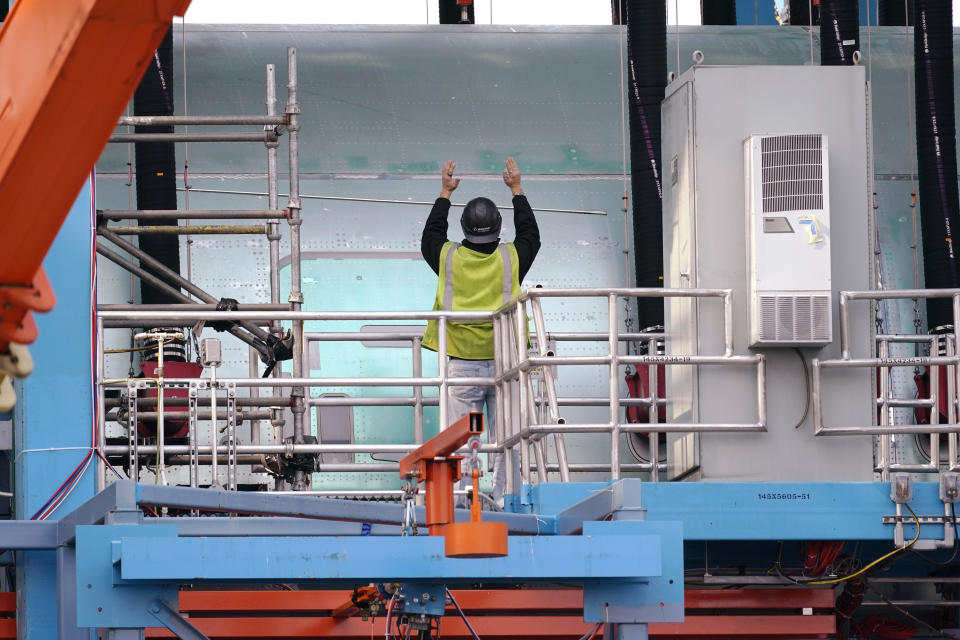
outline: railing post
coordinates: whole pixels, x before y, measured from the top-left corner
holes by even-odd
[[[419,385],[413,387],[414,407],[414,440],[416,444],[421,444],[424,442],[423,421],[423,389]],[[422,340],[419,336],[411,338],[412,354],[412,375],[416,378],[422,377]]]
[[[611,480],[620,480],[620,425],[619,378],[619,340],[618,335],[619,329],[617,295],[611,292],[608,296],[608,341],[610,362],[609,367],[609,383],[610,417],[611,429],[610,436]],[[655,411],[656,407],[650,409]]]
[[[648,413],[648,418],[651,425],[651,430],[648,436],[649,446],[648,444],[651,465],[650,482],[659,482],[659,434],[655,428],[659,421],[658,386],[658,365],[647,365],[649,375],[648,379],[651,402]],[[655,337],[648,342],[648,354],[658,354],[658,341]]]
[[[889,424],[888,407],[888,384],[889,366],[880,366],[880,426],[884,427]],[[890,480],[891,449],[891,435],[884,434],[880,438],[881,451],[880,456],[880,480],[886,482]],[[883,360],[889,357],[889,346],[886,340],[880,342],[880,356]],[[841,306],[841,314],[845,307]],[[841,291],[841,301],[844,295]],[[931,395],[935,394],[931,390]]]
[[[438,366],[440,382],[438,394],[439,398],[439,411],[438,422],[440,431],[444,430],[448,425],[447,409],[448,405],[448,369],[447,344],[448,340],[447,329],[447,319],[444,315],[438,321]]]
[[[522,300],[518,299],[515,304],[513,312],[513,332],[515,336],[516,356],[518,370],[517,395],[520,435],[521,433],[521,469],[522,483],[525,487],[531,485],[530,462],[530,448],[529,431],[530,417],[528,411],[528,378],[529,374],[526,366],[527,354],[527,343],[525,306]]]

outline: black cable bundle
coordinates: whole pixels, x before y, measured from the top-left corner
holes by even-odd
[[[462,13],[462,9],[456,0],[439,0],[439,24],[461,24]],[[475,24],[474,6],[472,2],[467,8],[468,17],[467,24]]]
[[[811,0],[789,0],[789,6],[790,10],[789,19],[789,24],[795,26],[806,26],[819,24],[819,6],[811,2]],[[813,16],[811,21],[811,8],[813,12]]]
[[[175,144],[171,142],[136,142],[135,147],[136,195],[138,209],[164,210],[177,209]],[[134,95],[134,114],[140,116],[173,115],[174,96],[173,91],[173,35],[171,27],[167,32],[149,65]],[[139,236],[139,247],[176,273],[180,272],[179,238],[175,235],[152,234]],[[161,304],[177,302],[161,291],[145,283],[141,283],[141,301],[145,304]],[[173,126],[138,126],[135,133],[173,133]],[[141,226],[177,226],[176,217],[137,222]]]
[[[914,24],[912,17],[914,13],[914,0],[908,0],[908,6],[905,13],[904,0],[879,0],[877,7],[878,11],[878,24],[881,26],[902,26]]]
[[[955,246],[952,240],[953,229],[960,229],[960,204],[958,200],[956,138],[954,103],[952,4],[941,0],[917,0],[914,7],[915,88],[917,152],[920,214],[922,234],[924,277],[927,288],[957,288],[960,284]],[[952,323],[951,301],[947,299],[931,299],[927,301],[928,324],[931,328]]]
[[[821,64],[825,66],[848,66],[853,65],[853,52],[859,50],[860,46],[859,23],[859,0],[822,0],[820,6],[820,34]]]
[[[667,73],[666,36],[666,4],[664,0],[626,0],[625,7],[627,30],[628,75],[627,96],[629,123],[633,224],[633,249],[635,257],[636,287],[663,287],[662,208],[661,109]],[[639,328],[663,324],[663,301],[657,298],[638,298]]]
[[[736,4],[736,0],[701,0],[702,25],[737,25]]]
[[[623,18],[621,15],[621,6],[624,0],[611,0],[611,17],[613,25],[623,25]]]

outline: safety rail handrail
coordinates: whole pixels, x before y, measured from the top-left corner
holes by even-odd
[[[732,298],[731,290],[630,288],[582,289],[538,289],[528,290],[496,312],[454,311],[285,311],[262,309],[245,311],[185,310],[99,310],[96,322],[101,346],[105,327],[175,326],[203,321],[290,322],[299,327],[310,321],[436,321],[438,326],[438,375],[423,376],[421,351],[422,335],[419,327],[363,331],[303,331],[296,341],[305,360],[307,343],[337,341],[408,341],[414,358],[411,376],[367,377],[217,378],[213,384],[207,379],[163,378],[162,387],[179,386],[215,393],[226,389],[231,412],[238,406],[283,407],[288,400],[280,397],[236,398],[238,388],[412,387],[413,397],[309,397],[307,406],[414,406],[414,444],[236,443],[232,437],[215,447],[196,443],[161,445],[162,455],[190,455],[192,465],[200,454],[216,459],[226,454],[235,484],[236,456],[338,453],[407,453],[423,441],[423,406],[438,406],[441,429],[447,424],[447,396],[450,386],[497,386],[497,431],[480,450],[487,453],[514,451],[520,444],[523,484],[529,484],[531,467],[529,447],[533,445],[538,476],[545,481],[548,472],[559,472],[562,481],[569,481],[571,472],[608,471],[614,480],[624,471],[647,471],[657,481],[661,464],[652,462],[624,463],[619,460],[620,433],[649,432],[654,462],[658,460],[658,433],[713,431],[765,431],[766,425],[765,372],[763,355],[741,356],[733,355]],[[648,410],[648,423],[624,423],[618,414],[622,406],[662,407],[669,400],[657,396],[656,365],[752,365],[757,367],[757,422],[744,424],[660,423],[657,410]],[[620,331],[617,303],[623,297],[678,297],[719,299],[724,306],[724,355],[632,355],[620,353],[623,343],[645,341],[653,354],[663,333]],[[448,322],[492,321],[495,335],[495,372],[493,377],[464,378],[448,376],[446,352]],[[606,331],[547,333],[539,300],[546,297],[606,297],[611,314]],[[605,364],[611,371],[610,393],[588,398],[557,397],[550,365],[564,365]],[[569,463],[562,434],[608,432],[612,439],[610,463]],[[618,370],[627,365],[651,367],[651,394],[644,398],[620,398]],[[610,406],[611,420],[607,423],[566,425],[558,410],[561,406]],[[558,356],[547,349],[549,340],[607,342],[610,352],[597,356]],[[541,385],[544,397],[524,396],[524,408],[517,411],[518,422],[507,418],[506,408],[521,399],[520,380],[527,386],[533,371],[542,367],[545,384]],[[505,332],[506,319],[525,318],[527,304],[533,312],[535,355],[510,336],[526,335],[526,321]],[[380,471],[396,469],[395,463],[320,463],[320,471]],[[104,454],[138,456],[133,437],[130,446],[100,444]],[[105,388],[129,387],[131,381],[99,379],[98,383],[101,420]],[[552,432],[556,440],[557,463],[546,460],[541,439]],[[158,382],[142,378],[136,383],[142,388],[155,388]],[[424,397],[423,387],[437,387],[438,397]],[[508,471],[508,490],[517,491],[511,485],[512,471]],[[544,411],[544,419],[536,418],[538,409]],[[512,466],[512,455],[507,457],[507,467]]]
[[[130,436],[128,445],[106,445],[103,424],[99,430],[99,448],[104,455],[129,455],[131,468],[135,469],[140,453],[136,435],[137,388],[188,387],[193,395],[199,390],[227,392],[227,444],[217,444],[215,457],[212,445],[199,445],[196,441],[196,404],[191,398],[189,444],[167,445],[158,437],[158,458],[164,459],[168,455],[190,455],[191,485],[197,486],[200,455],[210,456],[211,462],[226,454],[228,486],[236,488],[236,457],[247,454],[286,455],[333,453],[407,453],[423,442],[422,407],[432,402],[422,397],[422,387],[437,387],[440,429],[447,425],[446,398],[450,386],[493,386],[494,378],[448,376],[446,348],[448,322],[480,322],[493,320],[491,311],[328,311],[324,312],[260,310],[246,311],[202,310],[97,310],[97,328],[100,360],[97,398],[100,420],[106,421],[104,390],[110,388],[127,388],[132,399],[128,428]],[[438,327],[438,376],[423,376],[420,367],[420,349],[415,349],[413,376],[407,377],[292,377],[192,379],[166,377],[158,380],[149,378],[108,380],[103,378],[103,332],[106,327],[140,327],[146,324],[173,326],[201,321],[292,322],[295,327],[303,327],[303,323],[313,321],[406,321],[435,319]],[[318,444],[303,443],[237,444],[234,437],[237,403],[236,388],[300,389],[330,387],[414,387],[415,416],[415,442],[411,444]],[[303,332],[295,341],[301,348],[300,358],[305,358],[306,343],[328,339],[351,340],[382,340],[386,334],[359,332]],[[335,405],[339,406],[406,405],[402,398],[351,398],[338,402],[328,398],[308,398],[308,406]],[[321,463],[320,471],[388,471],[396,469],[396,464],[359,463],[331,464]],[[262,397],[255,400],[259,407],[281,408],[288,405],[288,398]],[[391,339],[408,339],[419,347],[420,338],[412,332],[389,332]],[[493,452],[502,449],[495,441],[481,446],[481,452]],[[101,468],[101,487],[105,479]]]
[[[957,413],[957,383],[960,372],[960,356],[956,348],[956,334],[877,334],[875,338],[877,357],[857,358],[851,357],[850,301],[911,300],[949,298],[952,302],[953,327],[960,317],[960,289],[902,289],[893,290],[839,291],[839,301],[841,357],[837,359],[812,359],[811,388],[814,429],[815,436],[860,435],[880,436],[880,454],[877,468],[883,480],[889,480],[891,471],[939,473],[941,467],[939,434],[948,434],[948,453],[947,466],[950,471],[960,470],[960,458],[958,454],[958,434],[960,430]],[[823,402],[822,369],[869,368],[879,371],[878,397],[874,398],[879,411],[878,425],[826,426],[823,417]],[[930,367],[930,392],[927,398],[892,398],[889,387],[889,374],[893,368],[904,367]],[[891,435],[930,435],[930,462],[926,464],[904,464],[892,462]],[[930,423],[891,424],[890,410],[899,408],[929,409]],[[890,344],[928,344],[930,356],[890,357]],[[947,423],[941,423],[938,398],[943,366],[946,370],[946,389]],[[941,339],[946,355],[934,355]]]
[[[561,481],[570,480],[563,433],[609,433],[611,437],[610,452],[610,479],[619,479],[623,465],[620,461],[620,433],[648,431],[650,440],[650,462],[633,466],[649,472],[652,481],[659,481],[659,432],[737,432],[766,430],[765,360],[763,355],[734,356],[732,291],[728,289],[680,289],[611,287],[574,289],[533,288],[526,291],[494,313],[495,350],[505,356],[494,364],[497,384],[497,426],[519,423],[518,428],[498,433],[498,440],[507,451],[520,444],[521,483],[530,485],[530,450],[532,444],[539,480],[546,480],[547,463],[542,438],[553,433]],[[755,365],[757,369],[757,422],[740,424],[660,423],[657,408],[663,404],[657,394],[657,365],[729,365]],[[663,334],[620,332],[618,305],[620,298],[652,298],[682,297],[691,298],[719,298],[724,306],[724,354],[720,356],[686,355],[620,355],[621,343],[629,341],[624,336],[640,336],[649,343],[648,353],[656,353],[656,344]],[[600,297],[608,301],[607,353],[594,356],[559,356],[546,352],[550,334],[546,331],[541,298]],[[558,414],[560,405],[551,369],[552,365],[608,365],[610,421],[598,424],[569,424]],[[620,418],[619,369],[620,365],[647,365],[650,371],[649,396],[632,404],[649,407],[647,423],[623,423]],[[538,419],[531,377],[532,370],[542,370],[546,401],[546,419]],[[526,307],[530,305],[539,355],[529,355],[525,338]],[[596,341],[600,336],[596,332],[576,333],[562,333],[565,340]],[[512,454],[506,456],[508,491],[514,478]],[[519,421],[504,421],[509,405],[511,413],[519,417]]]

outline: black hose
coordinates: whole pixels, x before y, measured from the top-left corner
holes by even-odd
[[[171,142],[137,142],[135,146],[135,161],[137,208],[151,210],[177,209],[175,144]],[[167,32],[146,70],[143,77],[134,94],[134,114],[138,116],[157,115],[173,115],[174,100],[173,87],[173,35],[171,27]],[[180,272],[179,236],[157,234],[140,236],[138,244],[141,249],[176,273]],[[141,302],[145,304],[167,304],[175,302],[168,294],[150,285],[141,282]],[[135,133],[172,133],[174,128],[169,126],[138,126]],[[138,225],[176,226],[177,218],[165,218],[148,221],[138,221]]]
[[[623,16],[621,14],[621,7],[625,0],[611,0],[611,24],[616,25],[620,25],[624,24]]]
[[[796,26],[806,26],[819,24],[819,6],[809,0],[789,0],[789,24]],[[811,8],[813,11],[813,15],[811,19]]]
[[[960,228],[960,202],[958,198],[956,142],[954,103],[952,2],[917,0],[914,5],[916,143],[925,286],[929,288],[957,288],[960,284],[955,245],[952,240],[953,230]],[[952,302],[948,299],[928,299],[927,304],[928,327],[952,324]]]
[[[737,25],[736,0],[701,0],[701,13],[703,25]]]
[[[821,64],[825,66],[849,66],[854,64],[852,52],[860,50],[859,19],[859,0],[822,0],[820,4],[820,36]]]
[[[663,287],[661,121],[660,110],[667,78],[666,31],[666,4],[664,0],[628,0],[624,3],[627,27],[628,79],[627,95],[629,122],[633,230],[633,248],[635,259],[636,287]],[[658,298],[637,298],[639,326],[663,325],[663,300]]]
[[[439,0],[439,24],[462,24],[462,7],[458,4],[457,0]],[[464,24],[475,24],[474,6],[472,2],[467,7],[467,22]]]
[[[905,12],[904,0],[879,0],[877,5],[878,13],[878,22],[879,26],[905,26],[914,24],[912,18],[914,11],[914,0],[908,0],[907,12]]]

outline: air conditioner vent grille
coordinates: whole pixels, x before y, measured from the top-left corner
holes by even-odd
[[[763,343],[824,343],[832,340],[830,298],[826,295],[759,295],[760,315],[759,339]]]
[[[821,134],[769,136],[762,138],[761,146],[762,196],[762,211],[766,213],[804,210],[822,210],[824,206],[823,179],[823,142]]]

